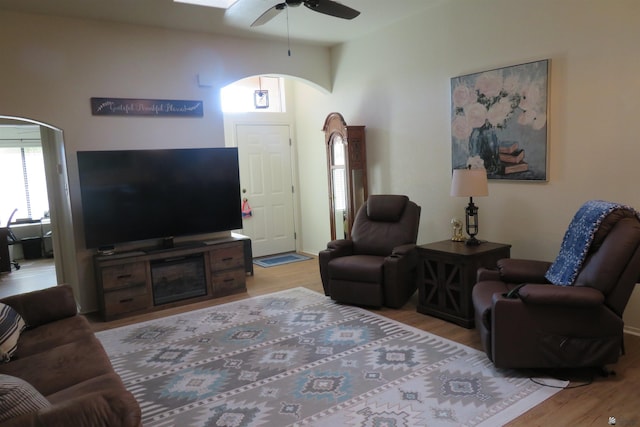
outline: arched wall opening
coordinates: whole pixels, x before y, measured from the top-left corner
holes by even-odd
[[[51,248],[53,255],[53,262],[55,269],[55,282],[46,282],[35,284],[35,286],[47,287],[65,283],[70,285],[77,291],[78,281],[73,233],[71,207],[68,188],[68,180],[64,140],[62,130],[52,125],[32,119],[6,115],[0,115],[0,125],[23,126],[39,126],[45,175],[50,217],[51,235]]]
[[[310,138],[304,133],[300,133],[297,121],[299,114],[299,109],[296,104],[295,88],[300,86],[325,94],[329,93],[327,89],[311,81],[291,75],[279,74],[262,75],[282,79],[282,103],[285,108],[280,112],[267,111],[251,106],[244,111],[223,112],[225,139],[225,145],[237,147],[240,145],[240,156],[242,161],[242,141],[238,139],[243,133],[239,129],[249,127],[268,132],[270,127],[274,129],[285,127],[289,129],[290,147],[290,168],[287,172],[291,179],[294,190],[292,195],[293,201],[292,211],[293,225],[295,236],[295,251],[304,251],[304,218],[301,199],[304,195],[306,187],[303,183],[312,180],[320,181],[321,185],[325,185],[326,175],[318,176],[300,165],[299,153],[309,149],[305,146],[311,144],[324,151],[323,144],[322,123],[317,124],[317,139]],[[260,74],[240,78],[224,88],[237,85],[250,97],[255,90],[260,90],[259,83]],[[279,250],[279,246],[268,246],[264,252],[260,252],[260,244],[256,242],[256,256],[269,255],[271,251]],[[252,223],[243,231],[252,238]],[[241,183],[247,183],[249,179],[243,175],[241,166]],[[314,192],[316,198],[324,202],[325,197]],[[318,162],[325,162],[324,155],[320,158],[316,156]],[[250,221],[257,222],[254,217],[245,221],[245,225]],[[252,103],[254,99],[248,99],[245,105]],[[254,207],[250,199],[249,206]]]

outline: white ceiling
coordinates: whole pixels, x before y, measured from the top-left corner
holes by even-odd
[[[172,2],[174,0],[0,0],[0,10],[9,10],[21,12],[111,21],[181,30],[214,33],[235,36],[282,40],[287,39],[287,14],[285,10],[264,26],[251,28],[250,24],[265,11],[283,0],[240,0],[225,12],[221,9]],[[340,0],[341,3],[361,12],[359,16],[352,20],[345,20],[314,12],[303,6],[288,8],[289,37],[294,41],[330,46],[358,38],[434,6],[446,0]]]

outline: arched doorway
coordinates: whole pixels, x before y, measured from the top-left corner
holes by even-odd
[[[51,235],[51,250],[54,255],[55,283],[43,282],[38,286],[45,287],[54,286],[58,284],[66,283],[77,289],[77,273],[75,253],[75,246],[73,234],[71,207],[69,196],[65,149],[62,130],[47,124],[30,119],[10,116],[0,115],[0,124],[16,126],[39,126],[40,136],[46,183],[47,196],[49,204]]]

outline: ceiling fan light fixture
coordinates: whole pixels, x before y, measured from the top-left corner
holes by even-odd
[[[342,4],[332,0],[285,0],[285,1],[275,5],[268,9],[251,24],[251,27],[259,26],[268,22],[276,16],[287,7],[297,7],[303,4],[307,8],[315,12],[339,18],[350,20],[358,16],[360,12]]]
[[[319,4],[319,1],[317,0],[308,0],[305,2],[305,6],[308,8],[313,10],[317,8]]]

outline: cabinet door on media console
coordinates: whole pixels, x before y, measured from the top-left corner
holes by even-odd
[[[210,251],[210,260],[212,280],[212,286],[213,296],[216,297],[241,292],[246,290],[245,258],[244,249],[244,245],[240,242],[218,246]]]
[[[123,263],[99,268],[99,282],[102,288],[99,297],[101,297],[101,310],[105,319],[109,319],[119,315],[144,309],[148,307],[150,299],[150,293],[148,289],[147,270],[147,263],[143,261]]]

